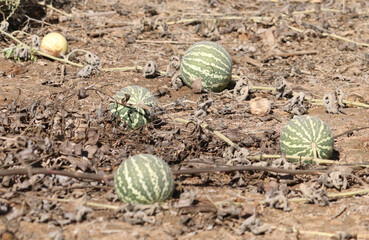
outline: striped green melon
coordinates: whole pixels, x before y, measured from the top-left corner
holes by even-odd
[[[306,157],[315,157],[325,159],[330,158],[332,154],[333,149],[334,141],[330,128],[321,120],[313,116],[298,116],[289,121],[282,131],[280,139],[280,145],[282,153],[289,155],[299,156]]]
[[[134,129],[146,125],[151,119],[149,108],[157,105],[156,99],[152,93],[147,89],[143,87],[137,86],[130,86],[123,88],[112,97],[117,101],[110,104],[110,111],[115,115],[119,117],[122,121],[129,129]],[[121,105],[122,99],[125,98],[125,94],[128,94],[130,97],[128,101],[128,105],[126,106]],[[148,107],[145,109],[144,107]]]
[[[192,83],[196,80],[201,77],[202,85],[203,88],[216,92],[219,92],[226,88],[231,78],[232,70],[232,60],[228,52],[220,45],[216,43],[205,41],[196,43],[190,47],[184,55],[182,59],[181,66],[180,70],[183,81],[187,86],[191,87]]]
[[[157,202],[162,202],[170,198],[174,189],[174,182],[172,173],[166,162],[164,162],[161,158],[148,154],[139,154],[130,157],[122,163],[115,174],[114,181],[114,186],[116,193],[121,201],[127,203],[134,203],[149,204]]]

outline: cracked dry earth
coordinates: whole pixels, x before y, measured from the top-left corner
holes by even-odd
[[[111,183],[53,175],[12,176],[0,177],[0,236],[5,239],[280,239],[369,239],[369,198],[366,194],[326,199],[327,195],[368,189],[369,179],[368,168],[351,166],[369,161],[369,108],[347,105],[335,114],[329,113],[323,105],[305,100],[303,104],[308,114],[316,116],[326,122],[336,137],[333,160],[346,165],[334,168],[329,164],[314,165],[303,163],[290,163],[277,159],[249,160],[247,155],[280,154],[279,139],[282,128],[296,112],[284,110],[290,97],[276,97],[275,91],[249,89],[248,94],[240,98],[234,94],[238,79],[221,93],[194,94],[187,86],[173,90],[170,77],[159,75],[147,78],[141,71],[99,71],[87,77],[77,77],[79,68],[40,57],[35,61],[16,61],[0,56],[0,170],[37,167],[110,175],[127,156],[147,152],[162,157],[173,170],[231,165],[271,166],[289,169],[330,169],[337,174],[336,182],[322,186],[322,179],[332,177],[327,175],[294,175],[255,171],[244,172],[187,174],[175,176],[176,188],[173,197],[162,205],[130,206],[120,203],[114,193]],[[228,50],[233,59],[233,74],[251,82],[253,86],[274,86],[278,78],[290,84],[293,91],[315,99],[320,99],[338,89],[344,93],[344,99],[365,104],[369,103],[369,6],[367,1],[324,1],[320,0],[270,1],[209,1],[176,0],[170,1],[120,1],[92,0],[88,1],[55,1],[54,7],[74,16],[67,16],[45,7],[42,19],[45,24],[30,19],[26,32],[42,36],[51,31],[60,31],[67,37],[70,49],[84,49],[96,54],[105,68],[142,66],[148,61],[155,61],[160,71],[165,71],[175,55],[179,60],[191,44],[204,40],[217,42]],[[144,86],[155,94],[160,105],[159,120],[133,132],[124,130],[108,111],[109,97],[121,88],[130,85]],[[250,101],[258,97],[267,98],[271,103],[271,112],[263,116],[251,114]],[[197,123],[205,123],[241,147],[240,151],[235,150],[207,129],[199,128]],[[309,189],[321,194],[309,203],[305,201],[285,201],[303,197]],[[258,204],[259,201],[279,196],[276,208]],[[1,48],[8,47],[13,41],[3,36],[0,42]],[[187,125],[173,120],[174,118],[191,119],[195,123]],[[84,63],[84,54],[77,53],[72,61]],[[21,34],[15,34],[21,41],[30,42],[30,38]],[[197,113],[206,101],[210,103],[201,114]],[[355,128],[365,129],[344,133]]]

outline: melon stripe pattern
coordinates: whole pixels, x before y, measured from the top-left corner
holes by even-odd
[[[116,173],[114,179],[114,185],[116,193],[121,201],[127,203],[134,203],[149,204],[157,202],[162,202],[170,198],[174,189],[174,182],[172,173],[168,165],[160,158],[156,156],[148,154],[138,154],[129,158],[121,164]]]
[[[330,158],[332,154],[333,150],[334,141],[332,133],[329,127],[321,120],[313,116],[299,116],[289,121],[287,125],[283,128],[280,140],[280,144],[282,153],[289,155],[308,157],[314,157],[314,148],[316,152],[316,157],[324,159]]]
[[[156,106],[157,104],[156,100],[153,94],[147,89],[143,87],[137,86],[130,86],[123,88],[112,97],[117,101],[110,104],[110,111],[115,115],[121,118],[122,122],[130,129],[134,129],[142,126],[147,124],[151,119],[150,113],[147,109],[140,107],[140,105],[150,107]],[[119,104],[126,96],[126,94],[129,95],[128,105],[126,106]],[[128,106],[133,105],[135,106]]]
[[[184,82],[187,86],[191,87],[192,83],[200,77],[201,77],[203,89],[204,88],[215,92],[219,92],[226,88],[231,78],[232,70],[232,62],[231,58],[229,54],[223,47],[216,43],[212,42],[208,42],[200,42],[193,45],[189,48],[185,54],[182,59],[181,66],[181,75]]]

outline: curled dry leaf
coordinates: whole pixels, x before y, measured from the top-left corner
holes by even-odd
[[[148,61],[145,65],[142,70],[143,74],[143,76],[147,78],[151,77],[155,77],[157,74],[158,65],[153,61]]]
[[[327,187],[334,187],[338,190],[343,189],[347,189],[348,185],[348,181],[346,175],[339,171],[334,171],[327,174],[324,174],[320,176],[319,181]]]
[[[214,99],[209,98],[204,101],[205,102],[200,102],[200,100],[197,104],[198,110],[194,112],[194,114],[195,118],[199,118],[199,117],[203,116],[203,117],[207,115],[208,112],[206,111],[212,106],[213,100]]]
[[[40,48],[41,43],[41,39],[38,37],[40,36],[34,35],[32,37],[32,47],[36,49],[37,50],[41,49]]]
[[[86,217],[87,214],[93,212],[93,210],[92,209],[85,206],[77,206],[76,208],[77,212],[75,216],[75,220],[78,222],[82,222]]]
[[[89,53],[86,53],[85,57],[87,64],[92,66],[99,70],[100,70],[102,66],[100,60],[98,56],[92,53],[88,52]]]
[[[4,199],[0,199],[0,216],[4,215],[8,213],[9,213],[12,208],[9,201],[8,201]]]
[[[275,81],[276,95],[277,99],[281,98],[282,97],[291,97],[292,95],[292,88],[291,84],[286,81],[284,77],[280,76],[281,77],[277,77]]]
[[[244,176],[244,174],[241,174],[241,173],[237,171],[236,173],[231,180],[229,184],[230,185],[234,186],[241,187],[247,186],[247,181]]]
[[[285,194],[285,191],[281,190],[277,190],[277,191],[272,188],[270,190],[266,192],[265,196],[266,198],[264,202],[269,206],[273,208],[280,209],[281,209],[284,211],[289,211],[291,210],[289,202]]]
[[[171,80],[171,84],[173,89],[176,90],[177,90],[183,86],[184,84],[180,74],[180,72],[177,72],[172,76]]]
[[[197,78],[192,84],[191,87],[193,92],[196,93],[202,93],[204,89],[203,90],[202,81],[201,77]]]
[[[3,20],[0,24],[0,30],[4,31],[8,31],[7,30],[9,26],[9,23],[8,22],[4,20],[4,22]]]
[[[330,94],[326,94],[323,99],[324,107],[325,107],[327,112],[330,113],[335,114],[339,114],[340,112],[340,111],[336,103],[336,96],[332,93],[328,93]]]
[[[252,91],[252,82],[244,78],[243,78],[239,80],[238,80],[233,90],[233,94],[235,98],[236,96],[237,101],[243,101],[247,99]]]
[[[308,109],[308,104],[306,103],[305,105],[305,94],[302,92],[300,92],[296,94],[288,101],[284,108],[285,111],[292,113],[296,115],[302,115],[306,113]]]
[[[91,65],[86,65],[85,67],[78,71],[77,76],[79,77],[86,78],[92,75],[93,74],[93,70],[96,68]]]
[[[167,67],[166,72],[166,76],[168,77],[172,77],[176,74],[180,67],[180,58],[177,56],[172,56],[170,59],[170,63]]]
[[[193,202],[196,200],[197,194],[195,191],[191,190],[190,191],[186,191],[181,194],[180,196],[180,200],[176,203],[173,205],[177,208],[181,208],[188,207],[192,206]]]
[[[336,89],[335,91],[336,101],[337,99],[337,104],[338,104],[340,108],[344,108],[345,107],[345,103],[344,105],[343,101],[345,94],[341,89]]]
[[[275,27],[271,27],[273,28],[265,29],[261,30],[262,34],[261,33],[262,39],[265,45],[267,45],[271,48],[273,48],[276,44],[276,40],[273,33],[275,29]]]
[[[219,207],[218,206],[217,213],[217,219],[222,221],[226,218],[239,218],[242,212],[241,208],[233,205],[223,205]]]
[[[237,231],[236,229],[236,234],[241,235],[245,232],[247,231],[251,231],[253,234],[258,235],[263,234],[269,231],[270,231],[271,227],[269,225],[265,224],[264,225],[258,217],[257,219],[257,215],[256,210],[254,210],[254,214],[246,219],[241,225],[239,229]]]
[[[325,189],[319,188],[321,189],[316,189],[312,186],[308,187],[308,186],[304,184],[300,184],[300,189],[303,195],[308,201],[310,203],[318,204],[321,206],[328,206],[330,203],[328,197],[327,197]]]

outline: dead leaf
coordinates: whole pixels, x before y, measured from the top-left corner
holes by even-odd
[[[274,33],[275,27],[274,27],[267,29],[263,30],[262,34],[261,34],[264,45],[266,45],[270,47],[271,48],[273,48],[276,44],[276,40],[274,36]]]
[[[193,92],[196,93],[201,93],[203,90],[202,82],[202,78],[200,77],[199,77],[192,83],[191,87]]]

